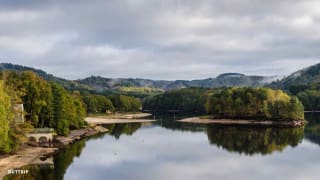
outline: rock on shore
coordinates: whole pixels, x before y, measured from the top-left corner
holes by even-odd
[[[96,126],[94,127],[89,127],[76,130],[72,130],[69,134],[68,136],[61,136],[55,137],[54,142],[54,146],[58,146],[59,147],[67,145],[72,143],[83,138],[95,135],[101,133],[109,131],[105,128],[101,126]]]

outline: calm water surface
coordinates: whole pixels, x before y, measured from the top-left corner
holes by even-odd
[[[97,179],[108,180],[126,179],[137,180],[169,180],[174,179],[178,180],[235,179],[298,179],[320,179],[320,114],[308,114],[307,118],[310,123],[304,128],[271,128],[236,126],[199,125],[169,122],[165,119],[153,124],[134,124],[108,125],[109,133],[80,141],[70,146],[63,151],[54,156],[54,166],[27,166],[30,172],[27,176],[31,179],[75,179],[92,180]],[[9,176],[5,179],[17,179],[22,177]]]

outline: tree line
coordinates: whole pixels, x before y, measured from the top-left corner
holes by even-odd
[[[205,107],[207,113],[215,117],[220,118],[240,118],[262,120],[268,119],[275,120],[304,120],[304,109],[302,103],[295,97],[291,97],[283,91],[279,90],[274,90],[267,88],[225,88],[216,92],[208,97]]]
[[[289,92],[293,95],[297,96],[299,99],[303,104],[305,108],[305,110],[310,111],[319,111],[320,109],[320,84],[318,83],[312,83],[312,84],[305,85],[307,84],[301,84],[291,85],[289,88]]]
[[[107,96],[94,94],[90,94],[86,93],[85,95],[82,95],[83,100],[86,105],[88,114],[89,113],[111,113],[115,111],[128,112],[135,112],[140,110],[142,105],[139,99],[129,96],[117,94],[115,94]]]
[[[304,108],[300,101],[295,97],[291,96],[280,90],[274,90],[267,88],[250,88],[246,87],[244,88],[222,88],[212,89],[192,88],[170,91],[163,94],[151,97],[145,100],[143,106],[144,110],[152,110],[158,112],[167,112],[171,110],[194,113],[207,114],[214,118],[224,118],[241,119],[239,118],[262,120],[300,120],[304,119]]]
[[[24,104],[25,116],[26,122],[30,123],[33,127],[38,128],[48,127],[53,128],[61,135],[67,135],[70,129],[76,129],[84,126],[84,118],[86,114],[85,106],[81,99],[79,92],[68,92],[61,86],[55,83],[49,82],[30,71],[20,72],[11,72],[2,72],[2,76],[6,89],[7,94],[11,97],[11,105],[20,104]]]
[[[115,95],[108,97],[100,95],[90,94],[82,94],[78,91],[68,91],[60,85],[54,82],[50,82],[45,80],[41,77],[31,71],[15,72],[17,71],[2,71],[0,74],[0,152],[10,152],[16,150],[26,139],[24,135],[33,128],[42,128],[46,127],[50,128],[54,128],[58,135],[67,135],[71,130],[80,128],[85,126],[85,122],[84,119],[87,113],[102,113],[118,111],[137,111],[140,109],[141,105],[139,100],[132,97],[120,95]],[[24,110],[25,123],[15,123],[15,117],[16,114],[14,106],[18,104],[23,104]]]
[[[186,89],[174,90],[168,91],[162,94],[157,95],[148,97],[149,98],[144,99],[143,105],[143,109],[146,110],[151,110],[157,112],[179,111],[180,112],[203,113],[205,112],[204,105],[206,101],[207,95],[209,92],[207,89],[203,88],[184,88]]]

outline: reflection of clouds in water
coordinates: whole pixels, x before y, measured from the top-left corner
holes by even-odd
[[[94,165],[113,166],[118,163],[121,163],[125,161],[144,162],[152,160],[159,160],[159,155],[162,156],[160,160],[164,158],[177,158],[182,157],[189,154],[183,150],[190,149],[190,143],[195,144],[194,148],[198,145],[203,144],[207,144],[206,134],[202,133],[178,133],[171,131],[166,130],[159,127],[156,127],[151,129],[150,128],[139,131],[132,135],[133,136],[123,135],[121,136],[120,140],[116,140],[111,136],[107,136],[103,139],[96,140],[87,142],[86,147],[83,151],[80,157],[86,156],[86,161],[81,163],[82,165],[86,165],[90,166]],[[188,138],[184,137],[188,135]],[[202,139],[202,142],[198,141]],[[185,155],[182,153],[186,153]]]
[[[314,143],[311,141],[307,139],[304,139],[304,142],[301,144],[299,146],[300,149],[304,148],[306,150],[315,150],[319,149],[319,145],[318,145],[315,143]]]
[[[157,127],[140,129],[131,136],[123,135],[118,141],[107,135],[102,139],[88,141],[86,147],[83,151],[80,157],[75,159],[73,164],[68,169],[65,179],[149,179],[155,180],[159,179],[249,179],[312,179],[320,175],[318,171],[320,167],[320,148],[310,142],[305,140],[295,148],[288,147],[282,153],[276,152],[267,156],[258,155],[250,156],[240,155],[237,153],[230,153],[213,145],[209,145],[206,134],[201,132],[197,133],[187,132],[172,131]]]

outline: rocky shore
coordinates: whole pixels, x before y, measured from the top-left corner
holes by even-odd
[[[58,136],[54,138],[54,142],[53,143],[55,147],[62,147],[64,146],[72,143],[83,138],[88,137],[101,133],[103,133],[109,131],[105,128],[101,126],[95,126],[93,127],[88,127],[76,130],[72,130],[69,134],[68,136]]]

